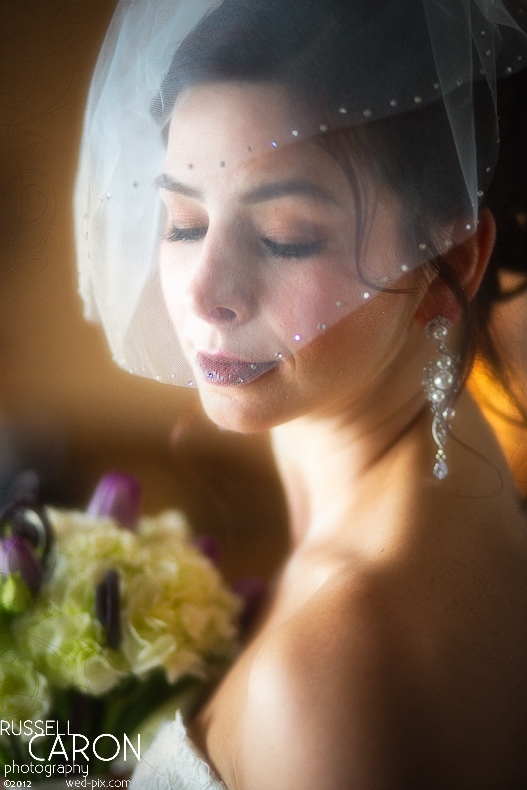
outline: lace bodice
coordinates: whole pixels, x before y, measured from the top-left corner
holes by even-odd
[[[188,737],[179,710],[174,721],[163,726],[150,748],[142,758],[133,775],[129,790],[228,790],[216,776],[212,768],[207,764],[199,751]]]

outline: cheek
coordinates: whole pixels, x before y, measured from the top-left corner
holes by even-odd
[[[362,304],[365,287],[348,273],[329,266],[306,267],[300,261],[297,271],[289,274],[288,278],[281,278],[267,290],[275,295],[271,307],[274,316],[273,325],[278,328],[288,347],[293,349],[298,343],[302,346],[314,340]]]
[[[187,285],[184,277],[185,267],[181,266],[175,266],[173,262],[169,242],[164,241],[161,246],[159,264],[159,270],[161,286],[164,300],[173,326],[178,334],[184,319],[184,296]]]
[[[328,257],[311,262],[305,259],[280,265],[267,264],[258,269],[258,276],[254,273],[250,290],[252,308],[245,322],[238,327],[239,335],[267,348],[269,344],[293,355],[324,335],[333,327],[347,317],[352,319],[357,309],[374,300],[374,291],[365,300],[366,287],[357,276],[353,276],[342,263],[343,256]],[[165,241],[161,245],[159,270],[163,296],[173,327],[184,346],[186,337],[195,337],[207,322],[201,317],[197,317],[187,297],[193,270],[193,263],[190,257],[175,259],[172,245]],[[223,329],[229,333],[229,326]],[[243,270],[238,276],[244,277]]]
[[[382,293],[378,297],[345,315],[342,319],[322,333],[296,356],[297,369],[309,388],[325,393],[330,402],[354,403],[365,397],[367,403],[384,391],[386,376],[405,336],[407,322],[397,303],[389,302]]]

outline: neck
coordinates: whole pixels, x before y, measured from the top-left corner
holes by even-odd
[[[345,517],[347,523],[360,523],[356,517],[371,510],[372,496],[378,501],[383,495],[388,469],[396,470],[401,486],[409,474],[409,467],[425,454],[432,461],[429,430],[430,414],[423,395],[419,392],[388,414],[375,408],[372,413],[379,415],[376,421],[368,418],[352,420],[345,412],[335,416],[306,416],[275,428],[272,434],[275,456],[283,481],[289,507],[291,535],[294,546],[340,524]]]
[[[289,506],[292,549],[328,541],[333,545],[340,535],[354,549],[376,552],[390,546],[397,547],[415,526],[444,518],[451,520],[468,502],[473,511],[480,507],[480,519],[503,516],[504,501],[515,500],[514,484],[501,449],[478,407],[467,392],[463,392],[457,401],[452,435],[446,446],[450,474],[445,480],[437,481],[432,474],[436,449],[431,433],[432,417],[427,403],[419,392],[376,424],[352,420],[305,417],[281,426],[273,430],[273,448],[282,477]]]

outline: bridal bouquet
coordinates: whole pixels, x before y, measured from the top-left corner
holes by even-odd
[[[167,511],[156,517],[139,517],[140,486],[135,479],[115,472],[102,479],[86,512],[41,507],[34,497],[22,493],[6,508],[0,520],[0,771],[9,779],[36,779],[74,772],[75,764],[100,770],[133,755],[140,760],[142,723],[165,702],[174,712],[174,696],[210,678],[234,655],[241,599],[225,586],[216,567],[192,539],[185,518],[177,511]]]

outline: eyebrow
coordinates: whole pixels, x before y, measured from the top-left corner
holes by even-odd
[[[174,179],[170,175],[163,173],[154,179],[153,183],[155,187],[196,199],[201,200],[203,199],[203,194],[198,190]]]
[[[337,199],[316,184],[306,180],[290,180],[281,182],[274,182],[256,187],[243,194],[241,198],[242,202],[250,205],[254,205],[284,197],[300,195],[337,206],[341,205]],[[154,186],[178,194],[203,201],[203,192],[176,180],[164,172],[154,180]]]
[[[275,182],[257,187],[246,193],[242,198],[244,202],[251,204],[258,204],[266,201],[283,197],[300,195],[335,205],[340,205],[339,201],[334,197],[323,189],[310,181],[302,180],[290,180],[292,181]]]

